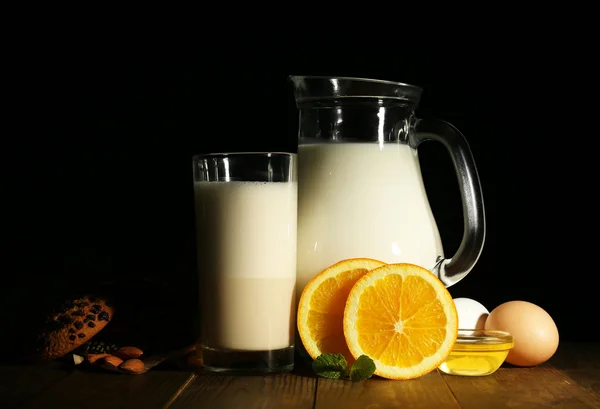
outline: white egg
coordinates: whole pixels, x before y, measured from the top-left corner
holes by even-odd
[[[459,329],[484,329],[485,322],[490,312],[479,302],[469,298],[461,298],[463,297],[454,299],[458,315],[458,325]]]

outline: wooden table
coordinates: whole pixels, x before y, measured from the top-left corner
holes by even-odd
[[[359,383],[313,377],[308,367],[299,365],[293,373],[270,376],[219,376],[155,368],[142,376],[85,371],[53,364],[41,366],[0,366],[0,409],[117,409],[193,408],[224,409],[234,408],[247,409],[287,409],[335,409],[432,408],[436,409],[455,408],[476,409],[521,408],[525,409],[548,408],[570,409],[581,408],[600,408],[600,343],[581,342],[577,343],[562,342],[555,356],[548,362],[535,368],[518,368],[505,365],[492,375],[483,377],[463,377],[446,375],[436,371],[417,379],[408,381],[392,381],[375,378]]]

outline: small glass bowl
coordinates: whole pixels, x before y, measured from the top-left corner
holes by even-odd
[[[440,371],[450,375],[471,376],[482,376],[492,374],[502,365],[511,349],[514,347],[514,341],[512,336],[508,332],[495,330],[471,329],[459,329],[457,339],[453,348],[445,362],[439,366]]]

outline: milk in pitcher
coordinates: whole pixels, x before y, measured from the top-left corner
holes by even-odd
[[[427,200],[416,150],[405,144],[391,143],[327,143],[300,144],[298,148],[298,242],[297,265],[297,290],[299,295],[311,278],[327,267],[343,259],[361,257],[377,259],[387,263],[408,262],[432,269],[439,256],[443,257],[443,249],[436,223]]]

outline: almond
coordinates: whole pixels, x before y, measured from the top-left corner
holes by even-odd
[[[126,360],[134,358],[138,358],[143,355],[143,351],[140,349],[136,347],[130,346],[125,346],[117,349],[113,354],[114,355],[120,357],[121,359]]]
[[[123,362],[120,358],[107,354],[107,356],[101,358],[96,360],[94,364],[97,367],[99,367],[105,370],[115,372],[119,372],[118,366]]]
[[[103,363],[110,365],[112,367],[113,367],[117,368],[123,361],[122,359],[116,356],[110,355],[108,355],[102,359]]]
[[[105,353],[102,353],[98,354],[87,354],[86,353],[85,358],[89,363],[94,364],[98,360],[110,355],[110,354]]]
[[[133,358],[134,359],[129,359],[122,362],[119,367],[122,371],[134,374],[139,374],[144,372],[145,370],[145,366],[143,362],[141,360]]]

